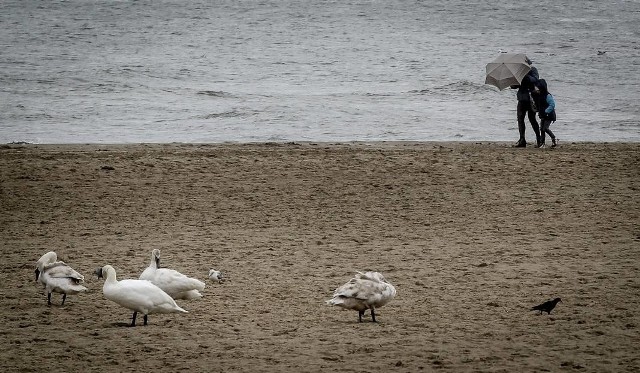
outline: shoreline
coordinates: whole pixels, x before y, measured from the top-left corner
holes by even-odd
[[[58,150],[62,151],[69,150],[77,151],[107,149],[131,149],[135,148],[148,149],[212,149],[235,148],[241,149],[254,147],[267,149],[272,148],[306,148],[310,149],[317,148],[325,148],[330,149],[334,148],[371,149],[389,149],[418,148],[431,149],[444,147],[455,148],[471,148],[475,147],[512,149],[519,151],[533,150],[538,151],[558,151],[562,149],[589,147],[635,147],[640,148],[640,142],[564,142],[560,140],[559,146],[555,148],[539,149],[535,148],[534,143],[529,142],[527,148],[515,148],[512,141],[367,141],[333,142],[298,141],[282,142],[254,142],[238,143],[234,142],[216,143],[82,143],[46,144],[16,143],[0,144],[0,151],[5,150],[25,148],[26,149]]]

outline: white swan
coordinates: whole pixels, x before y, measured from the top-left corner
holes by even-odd
[[[345,284],[337,288],[334,293],[333,298],[325,303],[348,309],[359,311],[359,321],[362,322],[362,317],[366,309],[371,309],[372,322],[376,322],[375,313],[375,309],[383,306],[393,299],[397,293],[395,287],[388,282],[383,275],[377,272],[357,272],[354,278]]]
[[[221,282],[225,281],[225,277],[223,273],[219,271],[211,268],[208,275],[210,279],[218,282],[219,283],[223,283]]]
[[[37,261],[35,271],[36,281],[42,283],[47,294],[48,305],[51,305],[51,293],[55,292],[63,294],[61,306],[63,305],[68,294],[72,295],[88,290],[85,286],[81,285],[84,281],[84,277],[79,273],[65,263],[57,260],[57,254],[52,251],[45,254]]]
[[[105,298],[134,311],[131,326],[135,326],[138,311],[144,315],[144,325],[147,325],[147,318],[148,314],[159,313],[176,313],[178,312],[187,313],[187,311],[178,306],[172,297],[155,285],[148,281],[142,280],[128,279],[117,281],[115,269],[110,264],[96,270],[96,272],[99,278],[105,277],[105,282],[103,286],[103,293]]]
[[[156,249],[152,251],[150,264],[139,277],[142,280],[146,280],[150,281],[159,287],[175,299],[194,299],[202,297],[201,291],[205,288],[205,283],[196,279],[188,277],[179,272],[172,269],[160,268],[160,250]]]

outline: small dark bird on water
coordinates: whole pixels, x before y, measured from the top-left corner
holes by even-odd
[[[558,302],[561,302],[561,298],[556,298],[548,301],[536,306],[532,307],[531,310],[539,310],[541,315],[543,312],[547,312],[549,314],[556,306]]]

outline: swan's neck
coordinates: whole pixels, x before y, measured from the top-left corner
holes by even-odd
[[[158,269],[158,264],[159,260],[156,256],[152,254],[151,258],[150,267],[154,269]]]
[[[113,284],[117,283],[116,274],[114,270],[108,270],[106,274],[105,280],[105,284]]]

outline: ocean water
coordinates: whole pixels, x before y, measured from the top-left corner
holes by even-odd
[[[515,90],[500,90],[484,84],[485,66],[502,51],[525,53],[532,59],[557,101],[558,121],[551,128],[563,141],[640,141],[640,2],[636,0],[602,1],[547,0],[520,2],[457,0],[339,0],[148,0],[132,1],[88,0],[0,0],[0,142],[78,143],[326,141],[515,141],[517,137]],[[534,139],[528,126],[528,140]]]

